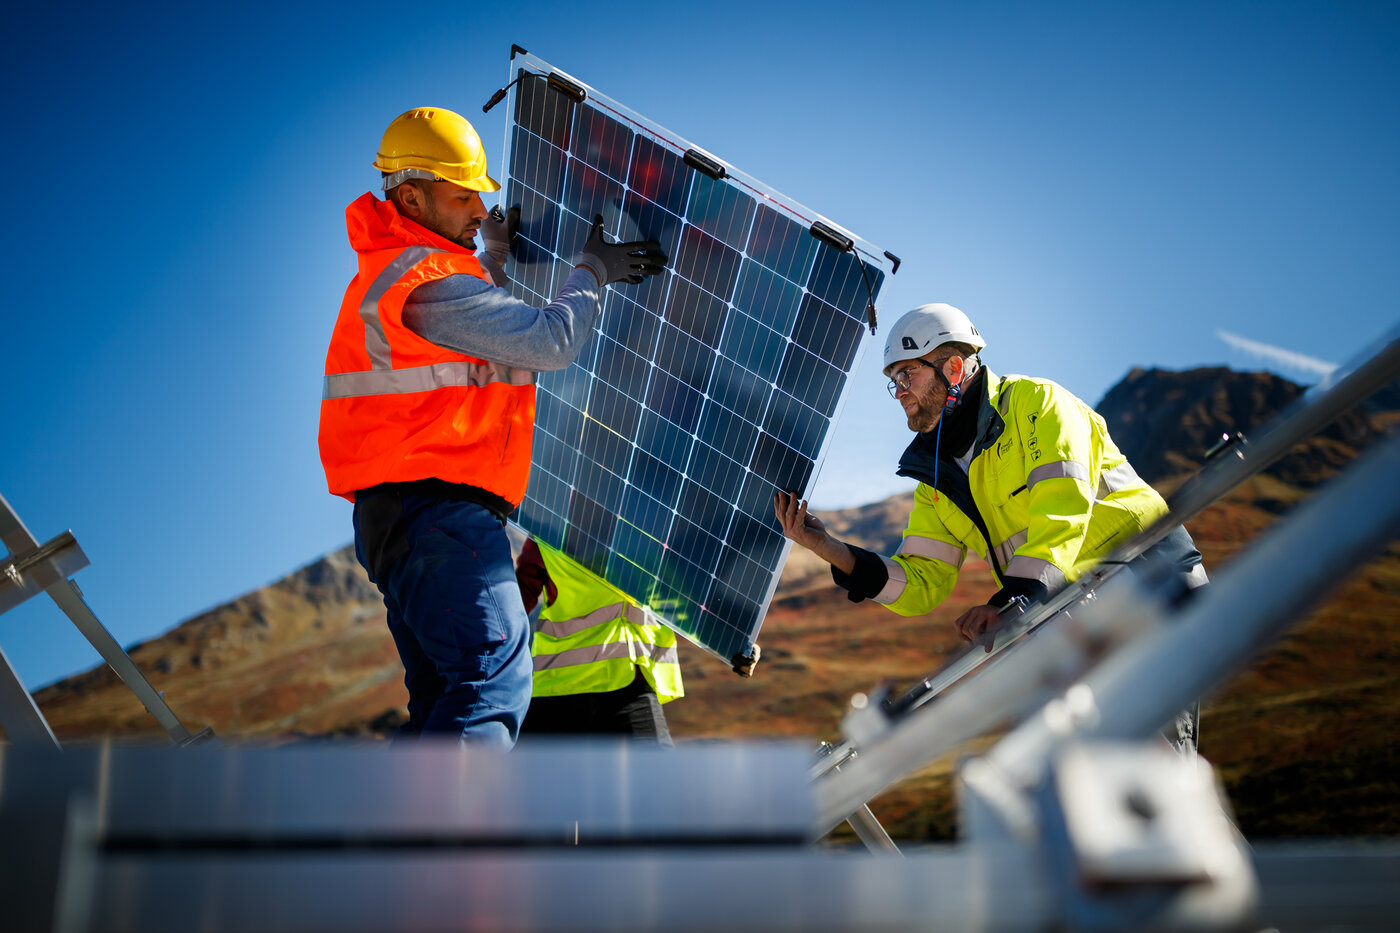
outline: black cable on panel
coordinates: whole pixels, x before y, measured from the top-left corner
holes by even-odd
[[[863,260],[855,249],[853,239],[821,221],[814,221],[809,230],[811,235],[841,252],[853,254],[857,260],[867,292],[868,300],[866,311],[870,331],[872,335],[876,332],[877,322],[877,314],[873,296],[873,289]],[[894,259],[897,267],[898,260]]]
[[[502,100],[503,100],[511,88],[530,73],[522,70],[518,77],[503,87],[496,91],[482,108],[483,113],[487,113]]]
[[[551,72],[547,77],[548,87],[563,94],[576,102],[582,102],[587,98],[587,93],[581,86],[558,74]],[[488,112],[505,98],[511,87],[518,83],[527,76],[541,77],[537,73],[525,71],[523,68],[517,78],[495,92],[482,108],[483,113]]]

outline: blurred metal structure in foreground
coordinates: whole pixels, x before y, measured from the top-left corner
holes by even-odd
[[[982,663],[971,655],[891,705],[877,696],[847,717],[847,740],[814,767],[806,749],[790,745],[696,744],[669,751],[612,743],[542,745],[505,754],[424,742],[414,746],[144,749],[106,745],[62,751],[40,741],[0,750],[0,914],[8,931],[265,933],[482,930],[1103,931],[1383,931],[1400,918],[1400,844],[1248,847],[1231,824],[1209,765],[1168,752],[1153,734],[1175,711],[1228,677],[1398,534],[1400,519],[1400,435],[1381,443],[1235,559],[1203,594],[1178,607],[1152,578],[1111,564],[1008,626],[1018,647]],[[990,751],[959,768],[960,842],[899,854],[864,802],[932,757],[1007,720],[1014,726]],[[1396,373],[1400,346],[1393,338],[1377,356],[1274,430],[1313,430]],[[1220,466],[1184,492],[1183,519],[1286,450],[1286,436],[1268,433],[1259,458]],[[878,855],[813,848],[812,843],[845,818]],[[1169,528],[1153,529],[1116,559],[1129,561]]]
[[[915,850],[903,859],[809,847],[814,821],[805,746],[701,745],[665,752],[605,744],[526,749],[507,755],[424,744],[413,748],[153,749],[102,747],[56,752],[6,750],[0,758],[0,894],[6,931],[173,933],[194,930],[258,933],[482,930],[774,931],[1251,930],[1271,923],[1290,930],[1385,930],[1400,913],[1400,846],[1353,848],[1334,853],[1296,846],[1246,852],[1221,814],[1207,772],[1132,745],[1077,745],[1056,758],[1044,787],[1014,805],[1041,828],[1023,836],[993,828],[1005,804],[981,776],[964,843]]]
[[[0,898],[8,931],[124,931],[619,930],[1257,930],[1385,930],[1400,914],[1400,845],[1327,851],[1296,847],[1251,851],[1233,831],[1206,763],[1178,758],[1148,738],[1173,710],[1229,674],[1400,528],[1400,436],[1380,446],[1231,565],[1179,618],[1124,573],[1054,638],[1036,638],[923,712],[928,722],[967,714],[1032,680],[1048,686],[1064,651],[1091,646],[1128,616],[1139,635],[1098,656],[1088,673],[1035,709],[989,753],[960,770],[962,840],[957,845],[916,850],[904,858],[815,850],[808,844],[862,801],[870,770],[897,769],[901,754],[881,755],[878,742],[829,778],[812,783],[808,752],[795,746],[704,744],[666,751],[616,744],[557,745],[501,754],[425,743],[406,748],[147,749],[104,746],[64,751],[9,747],[0,753]],[[1212,651],[1197,651],[1207,629]]]

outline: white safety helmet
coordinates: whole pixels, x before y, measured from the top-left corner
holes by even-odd
[[[889,331],[884,348],[883,372],[888,376],[891,367],[898,362],[920,358],[941,345],[952,342],[967,344],[978,350],[986,348],[986,342],[964,312],[946,303],[930,303],[918,307],[904,314]]]

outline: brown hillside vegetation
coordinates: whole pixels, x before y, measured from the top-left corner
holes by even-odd
[[[1204,701],[1201,751],[1220,771],[1244,832],[1251,837],[1400,833],[1400,793],[1393,779],[1400,756],[1400,547],[1391,544],[1254,664]],[[383,737],[402,719],[405,691],[378,595],[347,548],[132,649],[130,654],[188,726],[212,725],[221,738],[283,742],[306,736]],[[986,566],[970,560],[952,600],[927,617],[902,618],[870,603],[851,604],[810,554],[793,552],[760,637],[764,655],[754,678],[743,679],[693,645],[681,649],[687,695],[666,708],[677,741],[758,737],[840,738],[840,721],[851,695],[882,683],[906,684],[940,666],[958,649],[950,622],[966,606],[983,601],[995,588]],[[1136,443],[1133,424],[1166,413],[1143,432],[1163,454],[1142,451],[1149,470],[1123,440],[1140,471],[1168,493],[1199,460],[1222,423],[1250,430],[1298,391],[1275,377],[1210,370],[1179,374],[1134,370],[1099,405],[1115,436]],[[1354,421],[1307,443],[1276,468],[1255,478],[1189,525],[1215,578],[1227,573],[1230,560],[1378,433],[1386,422],[1358,412]],[[111,734],[160,738],[159,728],[105,666],[46,688],[36,696],[59,737],[65,741]],[[941,839],[954,832],[949,775],[954,759],[966,749],[947,756],[871,803],[876,813],[897,839]],[[887,553],[895,547],[913,500],[909,494],[821,517],[839,536]],[[1171,404],[1149,405],[1153,393],[1170,393]]]

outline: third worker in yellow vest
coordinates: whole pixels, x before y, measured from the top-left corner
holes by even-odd
[[[517,579],[528,611],[542,594],[545,600],[533,641],[533,694],[521,735],[622,735],[670,746],[672,742],[661,705],[683,695],[675,632],[658,620],[647,608],[558,550],[528,539],[517,562]]]

